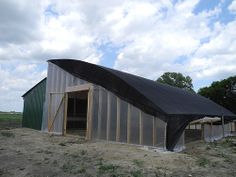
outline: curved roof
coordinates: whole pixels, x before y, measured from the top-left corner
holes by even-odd
[[[142,110],[146,112],[155,116],[158,116],[165,121],[167,121],[172,117],[177,117],[185,119],[195,119],[207,116],[211,117],[224,115],[226,119],[232,119],[236,116],[231,112],[223,107],[204,97],[194,93],[178,88],[163,84],[144,78],[123,72],[116,70],[78,60],[68,59],[54,59],[48,61],[58,66],[64,70],[75,76],[93,83],[100,85],[130,103],[136,106]]]

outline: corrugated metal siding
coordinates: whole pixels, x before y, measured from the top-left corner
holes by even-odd
[[[37,85],[31,90],[26,94],[23,96],[24,100],[23,118],[22,122],[22,126],[34,129],[40,130],[41,128],[42,123],[43,107],[45,99],[46,81],[46,79],[45,79]]]

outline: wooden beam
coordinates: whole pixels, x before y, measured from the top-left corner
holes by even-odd
[[[107,125],[106,129],[107,127],[106,135],[106,139],[109,140],[110,138],[110,124],[111,110],[111,97],[110,99],[111,95],[109,94],[111,94],[108,90],[107,95]]]
[[[65,93],[64,96],[64,115],[63,130],[63,135],[66,135],[67,119],[67,115],[68,105],[68,93]]]
[[[116,141],[119,142],[120,140],[120,98],[118,97],[116,97],[117,105],[117,115],[116,130]]]
[[[92,86],[92,84],[84,84],[75,86],[66,87],[66,91],[64,92],[73,92],[84,91],[89,90]]]
[[[211,139],[212,141],[213,135],[213,122],[210,123],[210,129]]]
[[[153,146],[156,146],[157,142],[157,135],[156,137],[157,133],[157,129],[156,126],[157,128],[156,124],[157,124],[156,121],[157,123],[156,117],[153,117]]]
[[[102,115],[102,106],[103,102],[102,97],[102,93],[103,91],[101,87],[99,87],[98,93],[99,91],[99,96],[98,100],[99,98],[98,103],[98,138],[101,138],[101,129]]]
[[[128,103],[127,118],[127,143],[130,143],[130,139],[131,133],[130,135],[130,130],[131,126],[130,128],[131,120],[131,105]]]
[[[167,139],[166,141],[167,135],[167,123],[165,123],[165,127],[164,125],[165,129],[164,136],[164,143],[163,148],[166,149]]]
[[[205,133],[204,128],[204,124],[201,124],[201,139],[204,140],[205,140]]]
[[[142,112],[143,111],[139,110],[139,144],[141,144],[142,146],[143,142],[143,121]]]
[[[49,129],[51,122],[51,109],[52,99],[52,95],[53,94],[49,93],[49,98],[48,111],[48,132],[50,132]]]
[[[54,116],[53,115],[53,120],[51,124],[50,123],[49,132],[51,132],[51,129],[55,121],[61,106],[62,106],[62,105],[64,98],[65,97],[62,97],[56,112]]]
[[[222,121],[222,127],[223,139],[225,137],[225,133],[224,122],[224,116],[223,114],[221,119]]]
[[[93,121],[92,123],[93,109],[93,93],[94,87],[92,87],[94,86],[90,87],[88,94],[88,106],[87,111],[88,109],[87,118],[87,133],[86,138],[87,136],[87,140],[91,140],[92,138],[92,125]]]

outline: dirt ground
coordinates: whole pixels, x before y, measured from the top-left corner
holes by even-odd
[[[34,130],[23,128],[17,128],[15,129],[0,129],[0,176],[5,177],[21,177],[25,176],[34,177],[53,177],[58,176],[62,177],[73,176],[110,176],[114,177],[119,176],[141,177],[148,176],[158,177],[167,176],[179,176],[183,177],[200,176],[220,176],[236,176],[236,137],[227,138],[227,139],[213,143],[196,142],[188,145],[187,149],[179,153],[167,152],[151,150],[143,147],[131,145],[105,142],[106,141],[88,142],[77,136],[50,136],[49,134]]]

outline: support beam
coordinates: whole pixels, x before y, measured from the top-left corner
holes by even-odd
[[[143,111],[139,110],[139,134],[140,132],[139,137],[139,144],[141,144],[142,146],[143,142],[143,121],[142,112]]]
[[[68,87],[66,87],[66,91],[64,92],[73,92],[82,91],[86,91],[91,89],[92,86],[93,88],[92,84],[83,84],[81,85],[74,86]]]
[[[117,103],[117,122],[116,126],[117,124],[116,129],[116,141],[119,142],[120,140],[120,98],[118,97],[116,97]]]
[[[109,90],[107,93],[107,126],[106,139],[109,140],[110,138],[110,124],[111,110],[111,97],[110,99],[111,96]]]
[[[63,135],[66,135],[67,119],[67,115],[68,105],[68,95],[66,92],[64,95],[64,115],[63,130]]]
[[[103,91],[101,87],[100,86],[98,91],[99,93],[98,108],[98,138],[101,138],[101,128],[102,114],[102,106],[103,102],[102,97],[102,93]]]
[[[205,136],[204,125],[206,124],[201,124],[201,139],[204,140],[205,140]]]
[[[131,105],[128,103],[127,118],[127,143],[130,143],[130,138],[131,134],[130,136],[130,131],[131,125],[130,127],[131,121]]]
[[[167,141],[166,137],[167,139],[167,123],[165,123],[165,127],[164,125],[165,129],[164,134],[164,143],[163,148],[166,149]]]
[[[62,105],[64,98],[65,97],[62,97],[56,112],[54,116],[53,115],[53,120],[49,127],[49,132],[51,132],[51,130],[55,121],[61,106],[62,106]]]
[[[222,121],[222,127],[223,139],[225,137],[225,133],[224,124],[224,116],[223,114],[221,119]]]
[[[156,137],[157,133],[157,129],[156,126],[157,128],[156,124],[157,124],[156,121],[157,123],[156,117],[153,117],[153,146],[156,146],[157,142],[157,135]]]
[[[93,89],[95,88],[91,87],[90,88],[88,94],[88,100],[87,115],[87,125],[86,138],[87,140],[91,140],[92,136],[92,124],[93,108]]]
[[[49,98],[48,111],[48,130],[50,133],[49,128],[50,130],[51,120],[51,109],[52,99],[52,95],[53,94],[49,93]]]

